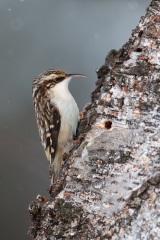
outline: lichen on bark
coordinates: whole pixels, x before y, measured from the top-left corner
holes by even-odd
[[[30,210],[32,223],[29,230],[29,235],[34,239],[98,239],[137,239],[160,239],[159,225],[158,220],[158,210],[160,203],[160,160],[159,148],[160,142],[159,124],[160,110],[159,103],[160,58],[160,1],[153,0],[148,8],[145,16],[141,18],[139,23],[128,42],[119,51],[111,50],[107,56],[104,64],[97,72],[98,79],[96,88],[91,97],[92,103],[86,107],[84,117],[81,121],[78,134],[82,137],[81,142],[73,151],[63,167],[51,198],[47,203],[41,204],[37,201],[32,202],[29,208]]]

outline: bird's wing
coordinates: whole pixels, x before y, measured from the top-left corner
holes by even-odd
[[[51,163],[55,157],[57,149],[58,140],[59,130],[60,132],[61,121],[60,114],[58,110],[54,105],[50,103],[50,99],[45,99],[47,100],[41,99],[38,100],[40,101],[44,101],[39,104],[36,104],[35,108],[41,106],[41,109],[36,109],[37,115],[37,121],[39,128],[40,135],[42,143],[43,147],[44,145],[45,152],[50,163],[51,165]]]

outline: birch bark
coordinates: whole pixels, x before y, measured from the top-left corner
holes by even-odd
[[[159,126],[160,108],[160,89],[159,85],[160,79],[160,1],[153,0],[148,8],[144,17],[142,17],[137,27],[133,30],[132,35],[128,42],[117,51],[112,49],[107,56],[104,64],[97,72],[98,80],[96,84],[96,88],[91,97],[92,103],[87,107],[79,127],[79,135],[82,139],[81,144],[74,149],[70,157],[63,167],[55,189],[52,194],[54,197],[50,199],[47,203],[43,205],[36,201],[32,202],[29,208],[32,221],[29,231],[29,235],[34,239],[76,239],[94,239],[98,240],[103,239],[110,239],[114,240],[127,239],[144,239],[148,240],[153,239],[160,239],[159,223],[160,193],[160,156],[159,152],[160,138]]]

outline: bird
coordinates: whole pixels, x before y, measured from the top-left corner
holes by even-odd
[[[35,111],[35,114],[39,131],[40,138],[47,158],[49,162],[50,175],[51,185],[55,183],[60,171],[62,164],[63,157],[64,153],[68,153],[69,149],[70,143],[73,139],[73,137],[76,133],[77,128],[80,118],[79,114],[79,110],[76,102],[70,92],[68,86],[71,79],[75,77],[87,77],[82,74],[69,74],[59,69],[49,69],[36,77],[33,81],[32,94]]]

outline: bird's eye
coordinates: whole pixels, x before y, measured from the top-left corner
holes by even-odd
[[[56,82],[60,82],[64,79],[62,77],[58,77],[57,79],[56,77]]]

